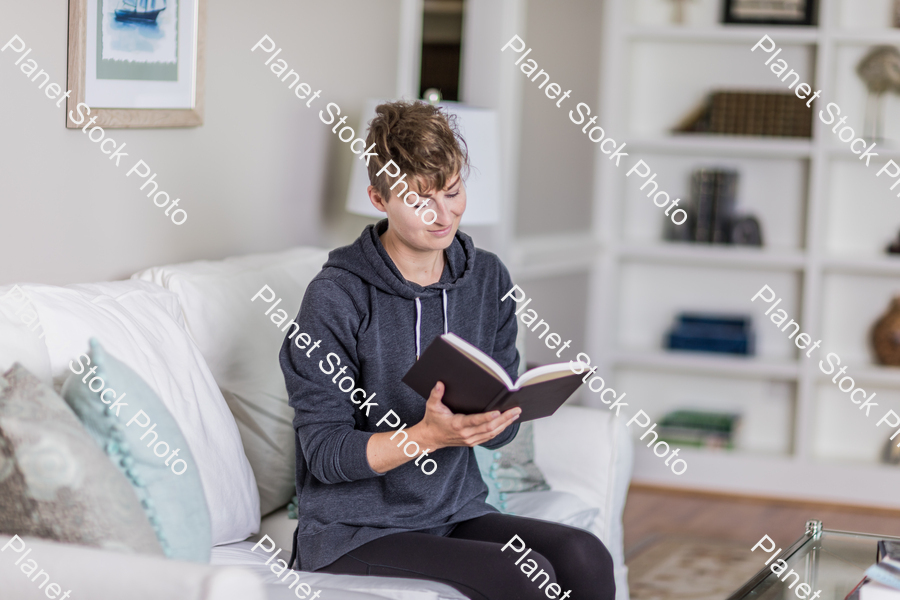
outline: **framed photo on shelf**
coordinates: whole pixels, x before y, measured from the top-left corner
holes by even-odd
[[[69,0],[68,89],[73,91],[67,102],[66,126],[71,129],[81,127],[69,117],[69,111],[84,122],[86,109],[76,110],[78,104],[83,103],[90,107],[90,117],[97,117],[96,124],[105,128],[194,127],[203,123],[206,0]]]
[[[785,25],[814,25],[815,0],[724,0],[724,13],[723,22],[727,24],[762,24]]]

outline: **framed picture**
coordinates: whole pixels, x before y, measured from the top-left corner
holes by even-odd
[[[725,0],[723,23],[742,24],[808,25],[814,25],[815,0]]]
[[[90,117],[97,117],[96,124],[106,128],[192,127],[202,125],[203,117],[206,0],[69,0],[68,89],[73,90],[67,101],[67,128],[81,127],[69,118],[69,111],[75,111],[78,104],[83,103],[90,107]]]

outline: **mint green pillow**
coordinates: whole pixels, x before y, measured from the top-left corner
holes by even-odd
[[[474,449],[482,477],[490,490],[486,501],[505,513],[508,494],[513,493],[550,490],[550,487],[534,461],[533,425],[530,421],[521,424],[516,438],[505,446],[496,450],[491,450],[478,446]]]
[[[478,464],[481,476],[488,488],[488,495],[485,501],[507,515],[506,494],[499,491],[500,484],[491,475],[495,473],[496,469],[495,464],[495,456],[499,459],[500,453],[484,448],[480,446],[474,447],[476,460]]]
[[[62,396],[82,422],[86,430],[127,477],[137,493],[167,557],[175,559],[209,563],[212,540],[210,517],[198,470],[185,438],[171,414],[155,392],[129,367],[105,352],[97,340],[92,337],[88,355],[81,355],[69,363],[71,372],[62,389]],[[114,409],[117,397],[123,402]]]

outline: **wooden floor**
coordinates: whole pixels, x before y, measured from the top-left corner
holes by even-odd
[[[626,558],[645,547],[658,537],[668,535],[736,541],[747,544],[748,551],[764,535],[768,535],[782,547],[786,547],[802,535],[806,521],[813,519],[822,521],[825,528],[900,536],[900,511],[787,501],[669,490],[638,485],[631,485],[624,512],[624,542]]]

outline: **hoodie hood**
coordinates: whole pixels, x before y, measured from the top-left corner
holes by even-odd
[[[380,241],[380,236],[388,229],[388,220],[384,219],[375,224],[367,226],[360,236],[353,244],[333,250],[323,268],[331,267],[348,271],[383,292],[412,300],[422,297],[431,297],[466,285],[475,266],[476,249],[470,236],[458,230],[451,244],[445,251],[445,268],[438,282],[425,287],[406,280],[400,272]]]

